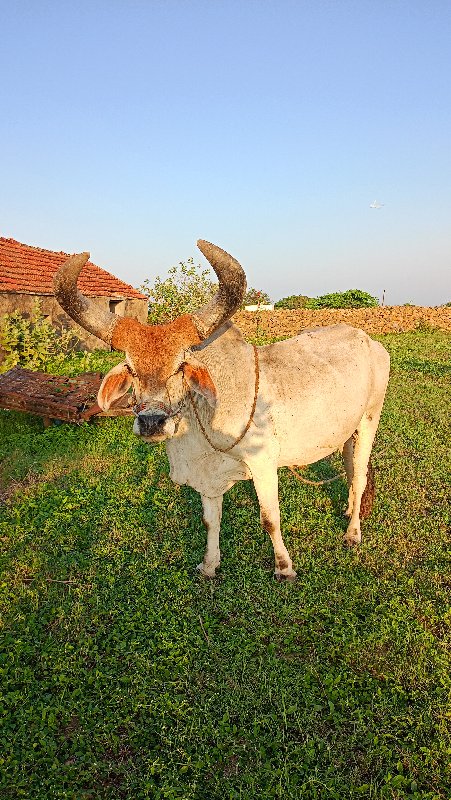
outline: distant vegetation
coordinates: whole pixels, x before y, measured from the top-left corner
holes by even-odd
[[[259,290],[253,288],[249,288],[246,293],[242,305],[242,309],[247,305],[270,304],[271,302],[270,296],[266,292]]]
[[[343,292],[337,292],[323,295],[319,297],[310,299],[306,307],[312,309],[337,308],[337,309],[352,308],[375,307],[379,305],[378,299],[363,291],[358,289],[351,289]]]
[[[301,295],[293,295],[286,297],[279,300],[275,303],[275,308],[278,308],[292,310],[308,307],[307,304],[310,300],[309,296]]]
[[[353,289],[342,292],[337,292],[323,295],[313,299],[303,295],[293,295],[283,298],[275,303],[275,308],[290,309],[296,309],[300,308],[311,309],[321,309],[334,308],[338,309],[351,308],[374,307],[378,305],[378,299],[359,289]]]
[[[169,269],[168,275],[164,280],[157,276],[153,285],[147,278],[139,289],[149,298],[149,314],[148,321],[153,324],[162,324],[168,322],[185,313],[190,313],[207,302],[217,290],[217,284],[210,279],[210,270],[204,270],[191,258]],[[292,295],[278,300],[275,304],[275,308],[288,309],[360,308],[378,306],[378,299],[357,288],[342,292],[337,292],[314,298],[310,298],[304,295]],[[267,304],[272,303],[269,294],[263,290],[250,287],[247,291],[242,304],[242,308],[247,305]]]

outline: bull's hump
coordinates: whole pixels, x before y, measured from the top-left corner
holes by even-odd
[[[326,342],[342,341],[351,339],[362,339],[362,333],[365,338],[368,336],[362,330],[349,325],[345,323],[336,323],[338,324],[328,326],[309,328],[300,331],[298,335],[293,339],[301,339],[305,337],[315,340],[320,340]]]

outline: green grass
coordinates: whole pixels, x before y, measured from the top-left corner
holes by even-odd
[[[39,419],[10,412],[0,412],[1,489],[4,501],[0,516],[2,554],[1,605],[0,797],[7,799],[136,800],[143,798],[218,800],[225,798],[388,798],[418,800],[449,800],[451,795],[450,612],[450,335],[434,331],[381,337],[393,356],[393,373],[373,457],[378,476],[374,514],[365,522],[363,546],[350,552],[342,547],[346,490],[340,481],[319,489],[299,484],[286,470],[280,473],[281,509],[285,539],[299,577],[294,586],[274,583],[271,545],[259,526],[257,501],[251,483],[240,483],[225,496],[220,578],[205,582],[195,571],[206,543],[198,494],[170,483],[164,448],[149,448],[132,436],[130,419],[107,419],[81,427],[61,425],[44,429]],[[328,463],[310,467],[310,475],[328,474]]]

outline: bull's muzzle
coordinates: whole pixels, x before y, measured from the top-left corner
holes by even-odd
[[[156,407],[143,403],[134,407],[135,419],[133,427],[133,432],[137,435],[147,440],[158,442],[163,440],[173,435],[176,427],[173,413],[161,404]]]
[[[135,422],[137,425],[139,435],[147,437],[158,435],[163,429],[164,424],[168,418],[168,416],[162,412],[153,414],[153,413],[145,411],[137,414]]]

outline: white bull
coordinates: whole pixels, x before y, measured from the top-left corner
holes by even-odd
[[[214,446],[224,449],[239,437],[251,412],[255,388],[255,362],[253,348],[245,342],[238,328],[228,323],[215,340],[196,352],[196,356],[206,366],[216,388],[219,401],[213,414],[205,400],[195,399],[199,415],[213,445],[208,444],[190,403],[186,404],[176,435],[166,441],[172,479],[177,483],[189,485],[201,493],[205,523],[208,533],[207,549],[200,569],[205,575],[213,576],[220,562],[219,535],[223,494],[238,480],[252,478],[259,501],[262,526],[271,536],[275,557],[275,575],[280,578],[294,578],[291,560],[283,541],[280,526],[277,467],[312,464],[339,450],[343,451],[349,484],[348,513],[351,517],[345,539],[348,544],[358,544],[361,539],[359,511],[361,500],[366,484],[369,459],[383,404],[389,373],[389,358],[385,349],[362,332],[345,324],[305,331],[296,338],[258,348],[259,382],[257,401],[252,423],[242,441],[226,453],[215,450]]]
[[[389,375],[389,357],[386,350],[362,331],[343,324],[305,331],[295,338],[256,348],[245,341],[239,329],[227,321],[239,306],[245,290],[245,278],[239,263],[221,249],[202,241],[198,244],[219,277],[219,292],[210,304],[165,326],[148,326],[99,311],[76,290],[77,277],[88,255],[72,257],[57,273],[54,290],[61,305],[79,324],[126,353],[126,361],[106,375],[99,392],[99,404],[106,410],[133,385],[137,400],[134,432],[148,442],[165,441],[173,482],[190,485],[201,494],[208,546],[199,568],[204,576],[213,577],[220,563],[219,536],[224,493],[238,480],[253,479],[259,502],[262,525],[272,539],[275,558],[275,576],[280,580],[294,579],[296,574],[281,535],[277,467],[312,464],[340,449],[343,453],[349,488],[348,514],[350,519],[344,541],[351,546],[361,542],[360,511],[372,446],[380,418]]]

